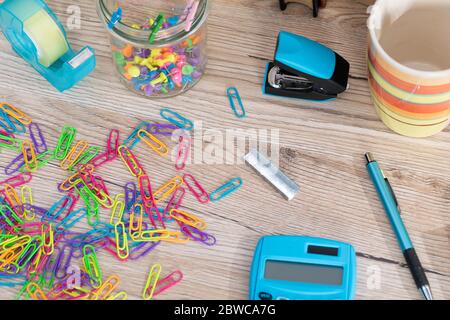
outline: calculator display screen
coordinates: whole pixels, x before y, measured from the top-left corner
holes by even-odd
[[[294,282],[298,282],[333,285],[342,285],[343,270],[341,267],[317,265],[278,261],[266,260],[265,271],[264,277],[267,279],[276,280],[284,280]]]

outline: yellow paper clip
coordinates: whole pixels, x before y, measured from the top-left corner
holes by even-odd
[[[127,300],[128,296],[126,292],[125,291],[121,291],[114,295],[110,295],[106,300]]]
[[[121,221],[114,226],[115,227],[115,231],[116,247],[117,255],[120,259],[124,260],[128,258],[129,254],[128,240],[126,231],[125,226]]]
[[[185,212],[178,209],[172,209],[170,212],[170,217],[171,217],[180,222],[198,229],[200,230],[204,230],[205,229],[207,225],[205,221],[191,214]]]
[[[93,190],[91,190],[94,197],[98,202],[98,203],[104,207],[109,209],[113,207],[114,205],[114,200],[103,190],[101,190],[95,187],[93,187]]]
[[[45,293],[43,292],[41,288],[37,283],[31,282],[27,285],[26,289],[30,297],[34,300],[49,300]]]
[[[180,243],[180,244],[189,242],[189,238],[185,236],[182,232],[178,231],[174,231],[163,229],[159,230],[146,230],[139,232],[133,233],[131,236],[134,241],[139,242],[152,242],[163,241],[175,243]]]
[[[60,166],[63,170],[67,170],[68,169],[75,163],[88,147],[89,145],[87,141],[82,140],[73,146],[64,159],[61,161]]]
[[[43,224],[42,227],[42,243],[43,253],[46,255],[51,255],[54,251],[54,234],[52,224]]]
[[[125,207],[124,194],[117,194],[114,200],[114,203],[111,211],[110,224],[114,225],[120,222],[122,222],[122,219]]]
[[[143,169],[134,155],[128,147],[124,145],[120,145],[118,149],[118,153],[120,157],[123,161],[130,172],[133,176],[137,177],[143,174]]]
[[[113,275],[109,277],[108,277],[102,285],[96,290],[92,293],[92,299],[95,300],[108,300],[112,293],[118,286],[120,283],[120,279],[117,275]]]
[[[22,202],[15,189],[10,185],[6,185],[4,189],[5,198],[7,199],[10,205],[10,209],[15,212],[18,216],[23,216],[23,206]],[[15,219],[19,218],[20,219],[19,224],[22,224],[22,220],[18,217],[14,217]]]
[[[37,156],[32,143],[30,140],[24,140],[22,143],[22,152],[25,164],[25,168],[30,172],[31,172],[37,169],[38,165],[37,164]]]
[[[143,129],[138,130],[138,134],[142,141],[145,143],[161,156],[167,156],[169,152],[169,150],[166,144],[161,141],[153,135]]]
[[[151,300],[153,296],[162,268],[163,267],[159,264],[154,264],[151,269],[148,276],[145,287],[144,288],[143,294],[142,296],[144,300]]]
[[[155,203],[158,203],[166,198],[170,195],[179,187],[184,183],[183,178],[179,176],[176,176],[171,179],[154,193],[154,199]]]
[[[135,233],[138,233],[142,231],[143,222],[144,210],[142,204],[135,204],[135,205],[130,214],[129,221],[129,234],[131,235]]]
[[[21,187],[21,201],[23,205],[27,204],[32,206],[33,204],[33,200],[32,191],[29,185],[25,185]],[[28,209],[24,205],[23,210],[23,216],[25,220],[30,221],[34,220],[36,215],[35,214],[34,210],[32,208]]]
[[[32,119],[22,111],[16,107],[4,102],[2,102],[1,105],[1,109],[2,109],[10,116],[14,118],[24,125],[28,125],[32,123]]]

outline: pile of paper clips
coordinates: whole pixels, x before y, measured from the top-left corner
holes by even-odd
[[[234,178],[209,194],[205,190],[195,177],[188,173],[174,177],[156,191],[152,191],[151,180],[132,150],[137,143],[142,142],[152,150],[150,156],[169,156],[169,147],[159,139],[158,135],[172,135],[175,130],[181,130],[176,151],[175,170],[184,171],[191,149],[191,138],[189,133],[194,127],[194,123],[169,109],[162,109],[160,115],[170,123],[164,124],[141,122],[121,144],[119,130],[111,130],[104,150],[85,141],[74,142],[77,129],[64,125],[56,147],[51,150],[47,145],[39,126],[21,110],[3,102],[0,108],[0,149],[7,148],[20,153],[5,168],[5,174],[11,177],[0,183],[0,286],[22,286],[16,299],[127,299],[127,293],[119,290],[120,278],[114,275],[104,278],[96,254],[102,249],[120,261],[138,260],[145,256],[162,243],[185,243],[194,241],[209,246],[215,245],[217,239],[206,231],[207,223],[197,216],[179,209],[188,190],[200,203],[219,201],[242,186],[242,179]],[[63,196],[47,209],[34,205],[32,191],[29,185],[33,174],[50,161],[58,161],[60,167],[70,173],[69,177],[57,186]],[[97,171],[101,167],[120,158],[133,177],[132,181],[125,184],[123,194],[111,195],[104,181]],[[161,278],[162,268],[160,264],[154,264],[151,268],[142,295],[143,299],[151,299],[181,281],[184,275],[179,269]],[[90,230],[84,233],[70,230],[83,221],[89,225]],[[20,140],[15,135],[28,133],[30,139]],[[110,216],[100,214],[102,209],[110,210]],[[78,279],[74,276],[77,268],[80,275]],[[81,208],[75,209],[77,203],[81,203]],[[81,266],[74,267],[77,260]]]

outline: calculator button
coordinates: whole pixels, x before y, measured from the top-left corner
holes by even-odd
[[[259,294],[259,298],[262,300],[272,300],[273,298],[271,294],[269,293],[264,292],[260,292]]]

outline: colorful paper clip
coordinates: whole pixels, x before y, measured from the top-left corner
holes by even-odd
[[[171,110],[168,108],[164,108],[160,110],[160,113],[161,117],[178,127],[185,130],[190,131],[194,129],[194,125],[192,121]]]
[[[33,122],[28,126],[30,138],[33,143],[35,150],[37,154],[41,154],[47,151],[48,149],[45,139],[41,131],[39,125]]]
[[[108,23],[108,27],[109,29],[113,29],[116,24],[121,20],[122,16],[122,8],[119,6],[116,11],[114,11],[111,17],[111,19]]]
[[[157,204],[165,199],[173,193],[179,187],[184,183],[183,178],[179,176],[175,176],[166,183],[156,191],[153,195],[155,203]]]
[[[179,127],[171,124],[166,124],[152,123],[147,125],[147,130],[150,134],[157,135],[167,136],[171,136],[175,130],[179,129]]]
[[[4,186],[9,185],[14,188],[21,186],[30,182],[32,178],[32,176],[30,173],[26,172],[25,172],[12,177],[0,182],[0,191],[2,191]]]
[[[241,178],[234,178],[229,181],[223,185],[212,192],[210,194],[210,200],[213,202],[217,202],[230,194],[238,189],[242,186],[243,182]]]
[[[128,258],[129,254],[128,240],[125,226],[121,221],[114,226],[115,232],[116,245],[117,255],[120,259],[125,260]]]
[[[111,275],[113,276],[108,277],[100,287],[92,293],[92,300],[108,300],[108,299],[116,288],[119,286],[120,282],[120,278],[115,275]]]
[[[0,148],[4,148],[12,150],[18,151],[22,148],[21,147],[22,144],[20,140],[7,135],[0,134]]]
[[[33,205],[33,199],[31,187],[27,185],[25,185],[21,187],[21,200],[22,204],[26,204]],[[27,206],[24,206],[23,211],[23,215],[25,220],[30,221],[34,220],[36,216],[33,209],[31,208],[27,208]]]
[[[52,224],[42,224],[42,243],[43,253],[46,255],[51,255],[54,251],[54,234]]]
[[[98,262],[96,254],[95,249],[92,245],[88,244],[83,247],[83,260],[85,268],[90,278],[91,284],[95,287],[99,287],[102,283],[102,278],[103,278],[101,270],[98,264]]]
[[[85,152],[81,154],[79,158],[71,164],[68,168],[68,170],[73,172],[77,170],[80,166],[88,163],[98,155],[100,151],[100,147],[96,146],[89,146]]]
[[[37,156],[32,143],[30,140],[24,140],[22,143],[22,153],[24,158],[25,166],[26,169],[31,172],[37,169]]]
[[[151,28],[151,32],[148,40],[149,44],[153,44],[154,41],[157,34],[160,30],[163,24],[164,20],[164,16],[163,14],[159,14],[157,18],[155,20]]]
[[[140,140],[139,136],[138,134],[139,130],[147,128],[149,124],[148,122],[142,121],[134,128],[131,134],[127,137],[123,143],[123,145],[125,145],[131,150]]]
[[[37,284],[33,282],[29,282],[26,288],[26,289],[30,297],[34,300],[49,300],[45,293],[43,291],[41,287]]]
[[[178,187],[172,195],[165,208],[163,213],[163,217],[166,221],[173,218],[170,217],[170,210],[179,208],[186,192],[184,188],[182,187]]]
[[[200,203],[204,204],[208,202],[209,202],[209,196],[208,194],[198,181],[190,174],[184,174],[183,176],[183,180],[191,192],[196,198]]]
[[[241,99],[240,95],[236,87],[231,87],[227,89],[227,96],[228,96],[231,107],[236,117],[241,118],[247,117],[246,116],[246,112]],[[236,101],[239,107],[239,111],[236,105]]]
[[[56,147],[55,150],[55,155],[54,153],[55,159],[56,159],[60,161],[64,159],[69,151],[76,134],[76,129],[72,127],[68,126],[64,126]]]
[[[111,210],[110,224],[114,225],[122,221],[123,214],[125,210],[125,206],[124,195],[122,194],[117,194],[115,198],[114,197],[114,202],[113,206]]]
[[[164,278],[160,280],[157,281],[155,289],[151,288],[150,291],[153,290],[153,297],[155,297],[160,294],[169,289],[177,284],[182,281],[183,277],[183,273],[179,270],[176,270]]]
[[[162,268],[163,267],[159,264],[154,264],[150,270],[144,289],[143,294],[142,296],[144,300],[151,300],[154,294],[159,278]]]
[[[24,125],[28,125],[32,123],[32,119],[22,111],[18,108],[13,106],[10,104],[2,102],[1,105],[1,109],[5,111],[8,115],[14,118]]]
[[[167,145],[154,136],[143,129],[140,129],[138,133],[140,139],[158,154],[163,157],[168,155],[169,151]]]
[[[207,225],[205,221],[199,218],[192,214],[183,211],[178,209],[172,209],[170,212],[170,216],[180,223],[191,226],[200,230],[204,230],[205,229]]]
[[[107,155],[108,154],[112,157],[118,157],[118,150],[120,143],[120,134],[119,130],[113,128],[110,132],[107,142],[106,151]]]
[[[130,214],[129,225],[129,234],[139,233],[142,231],[143,225],[144,210],[141,204],[136,204]]]
[[[60,166],[63,170],[67,170],[74,165],[76,161],[80,158],[88,147],[88,142],[83,140],[75,144],[70,150],[67,154],[65,158],[61,161]]]
[[[126,292],[125,291],[121,291],[114,295],[110,295],[107,299],[108,300],[127,300],[128,296]]]
[[[152,209],[154,205],[154,198],[149,177],[146,175],[142,175],[138,177],[138,183],[143,203],[144,203],[145,207]]]
[[[132,152],[127,146],[123,145],[122,145],[118,147],[120,159],[121,158],[130,172],[133,176],[137,177],[145,173],[142,167]]]
[[[176,154],[175,165],[176,170],[184,170],[186,167],[187,161],[188,161],[191,149],[191,141],[192,141],[190,137],[186,135],[181,135],[179,139],[179,143],[177,146]]]
[[[24,158],[22,153],[20,153],[6,166],[4,171],[6,175],[11,175],[17,172],[21,169],[25,167],[25,163]]]
[[[196,241],[204,243],[205,245],[212,246],[216,244],[216,238],[213,236],[209,234],[194,227],[187,225],[182,225],[181,228],[182,233],[183,233],[190,238]]]

